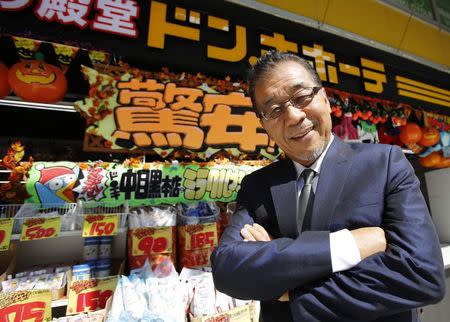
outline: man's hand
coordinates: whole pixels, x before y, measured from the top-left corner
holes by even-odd
[[[244,241],[270,241],[273,239],[264,228],[260,225],[255,223],[253,226],[249,225],[245,225],[241,230],[241,234],[244,239]],[[278,300],[283,302],[288,301],[289,301],[289,296],[288,291],[281,296]]]
[[[270,241],[273,239],[272,238],[262,226],[256,223],[252,226],[247,224],[241,230],[241,234],[244,239],[244,241]]]
[[[376,253],[386,251],[387,243],[384,230],[378,227],[365,227],[357,229],[351,231],[360,253],[361,259],[362,260]]]

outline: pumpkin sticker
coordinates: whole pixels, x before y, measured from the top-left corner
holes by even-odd
[[[54,103],[62,100],[67,92],[67,81],[62,71],[57,67],[38,60],[32,60],[17,63],[10,68],[8,75],[10,85],[15,94],[25,100],[34,102],[49,103]]]
[[[0,63],[0,98],[4,97],[8,95],[10,91],[10,86],[8,80],[8,68],[2,63]]]

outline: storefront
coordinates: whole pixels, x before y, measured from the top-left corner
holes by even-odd
[[[425,173],[429,171],[448,171],[450,164],[450,78],[448,73],[348,39],[234,3],[218,1],[123,1],[80,1],[57,5],[50,1],[0,1],[0,101],[2,125],[0,144],[3,160],[0,195],[3,210],[0,229],[6,236],[0,244],[6,263],[7,275],[15,275],[35,265],[56,265],[71,268],[53,291],[27,295],[49,300],[41,314],[48,317],[53,306],[53,317],[102,309],[115,290],[118,275],[143,266],[147,257],[157,264],[167,257],[179,268],[208,266],[209,255],[216,244],[245,175],[282,157],[283,153],[263,130],[247,96],[246,70],[265,51],[273,49],[295,53],[311,62],[318,72],[332,104],[333,132],[344,140],[400,145],[413,165],[426,193]],[[95,260],[103,278],[86,286],[75,282],[82,265]],[[22,203],[40,205],[34,209],[23,207]],[[98,296],[90,302],[85,300],[88,293]],[[53,270],[51,278],[63,278]],[[157,221],[153,206],[162,217]],[[190,313],[200,313],[197,305]],[[240,302],[249,311],[254,308]],[[110,260],[103,267],[99,261]]]

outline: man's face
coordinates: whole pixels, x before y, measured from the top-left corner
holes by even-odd
[[[282,115],[275,119],[267,120],[261,119],[261,123],[269,135],[286,154],[292,159],[306,166],[310,165],[318,158],[325,148],[330,139],[332,125],[330,113],[331,109],[324,89],[321,89],[305,107],[301,109],[295,107],[288,103],[284,106],[285,109]],[[255,91],[256,105],[259,111],[266,112],[275,104],[282,105],[295,93],[304,88],[318,86],[314,82],[310,74],[298,63],[291,61],[279,63],[274,70],[265,75],[255,86]]]

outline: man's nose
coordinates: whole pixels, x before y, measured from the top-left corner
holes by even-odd
[[[303,109],[299,109],[289,102],[287,102],[285,106],[285,109],[284,114],[285,112],[286,125],[296,125],[299,123],[303,122],[303,121],[306,117],[306,115]]]

